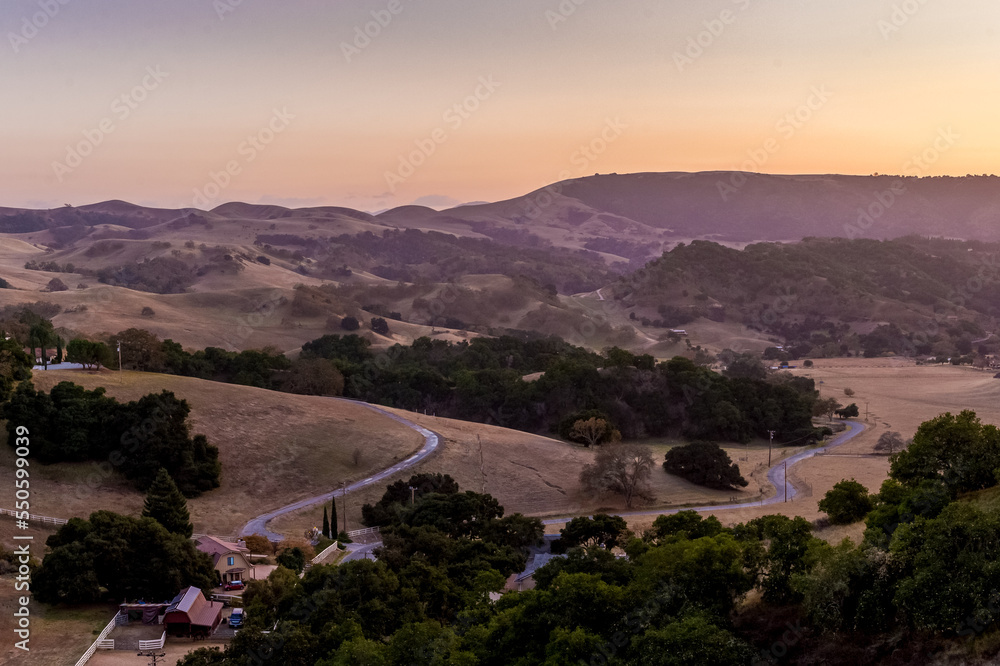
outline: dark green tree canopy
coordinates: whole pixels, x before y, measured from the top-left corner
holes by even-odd
[[[168,531],[190,538],[193,532],[186,500],[165,468],[160,468],[146,495],[142,516],[152,518],[165,527]]]
[[[722,448],[711,442],[698,441],[671,449],[665,456],[664,469],[668,472],[682,477],[694,483],[711,488],[726,490],[739,486],[744,488],[749,484],[740,474],[739,468]]]
[[[158,601],[170,600],[183,587],[192,585],[208,591],[214,585],[215,575],[209,556],[198,551],[190,539],[179,534],[173,534],[152,518],[134,518],[107,511],[97,511],[86,521],[74,518],[46,541],[50,551],[33,577],[33,591],[39,600],[48,603],[93,603],[106,600],[118,602],[124,599]]]
[[[966,410],[957,415],[946,413],[921,425],[908,448],[891,457],[891,476],[904,484],[914,485],[925,479],[939,479],[956,494],[989,487],[996,484],[995,472],[1000,466],[1000,431],[995,425],[983,425],[974,411]]]

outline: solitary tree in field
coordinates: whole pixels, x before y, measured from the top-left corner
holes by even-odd
[[[667,452],[663,466],[666,472],[682,477],[694,483],[715,489],[724,490],[747,486],[748,482],[741,476],[738,465],[732,462],[727,452],[713,442],[698,441],[685,445],[676,447]]]
[[[157,521],[169,531],[190,538],[193,532],[193,527],[190,521],[190,515],[183,495],[166,469],[160,468],[146,495],[142,517],[150,517]]]
[[[905,446],[903,438],[899,432],[892,431],[888,431],[881,434],[874,448],[878,452],[887,451],[890,456],[895,452],[899,451]]]
[[[596,492],[609,492],[620,495],[624,499],[626,508],[631,508],[636,500],[649,498],[648,480],[655,463],[650,449],[644,445],[617,443],[603,447],[598,451],[593,464],[585,466],[580,476],[581,482],[586,488]]]
[[[849,387],[844,389],[844,392],[845,396],[849,397],[853,397],[855,395],[855,391],[851,388],[850,389]]]
[[[846,407],[839,409],[835,410],[836,415],[843,419],[850,418],[855,418],[859,416],[859,407],[854,403],[852,403]]]
[[[607,437],[609,429],[607,421],[596,417],[584,420],[579,420],[574,423],[569,437],[574,440],[582,440],[585,446],[589,448],[599,443]]]

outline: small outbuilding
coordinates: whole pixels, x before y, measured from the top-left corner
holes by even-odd
[[[172,600],[166,611],[163,622],[166,627],[167,635],[175,637],[207,637],[214,633],[221,623],[223,603],[209,601],[199,588],[193,586],[184,589]]]

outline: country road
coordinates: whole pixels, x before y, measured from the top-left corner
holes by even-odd
[[[626,518],[631,517],[670,514],[685,510],[705,512],[775,504],[785,502],[785,473],[786,467],[839,447],[863,432],[867,428],[864,424],[854,421],[845,421],[849,429],[837,437],[826,446],[801,452],[772,466],[768,471],[767,478],[776,490],[775,495],[761,502],[755,501],[718,505],[661,510],[626,512],[616,514]],[[419,432],[425,439],[424,446],[416,453],[395,465],[347,487],[346,492],[352,492],[383,480],[396,473],[411,467],[427,457],[436,450],[440,442],[439,435],[395,414],[373,405],[357,401],[348,401],[354,402],[386,416]],[[267,523],[276,517],[330,500],[344,493],[341,489],[332,492],[307,498],[257,517],[248,522],[241,530],[240,535],[262,534],[270,539],[280,541],[283,536],[267,530]],[[344,560],[367,558],[380,542],[357,546]],[[543,524],[558,524],[567,522],[576,516],[546,519]],[[789,490],[787,499],[794,498],[798,492],[793,483]]]
[[[850,429],[837,437],[826,446],[801,452],[772,466],[768,471],[767,477],[776,490],[776,495],[762,501],[753,501],[720,505],[711,505],[699,507],[687,507],[669,510],[658,510],[627,512],[615,514],[626,518],[630,517],[664,515],[687,511],[706,512],[776,504],[785,502],[785,467],[794,465],[802,461],[840,446],[852,439],[865,430],[866,426],[859,422],[851,421],[845,421]],[[576,516],[543,520],[543,524],[558,524],[567,522]],[[788,500],[796,496],[797,490],[793,484],[788,495]]]
[[[412,467],[432,454],[438,448],[440,441],[439,435],[404,418],[371,404],[342,398],[330,398],[360,405],[386,416],[420,433],[425,439],[424,445],[418,452],[388,468],[362,480],[347,486],[346,492],[351,493],[370,485],[380,482],[398,472]],[[311,506],[330,501],[334,496],[343,496],[344,488],[331,492],[307,498],[261,515],[249,521],[240,531],[241,536],[260,534],[273,541],[281,541],[284,537],[267,529],[268,522],[277,517]]]

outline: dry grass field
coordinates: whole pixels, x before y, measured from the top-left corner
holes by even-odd
[[[31,624],[30,653],[14,648],[14,620],[13,613],[19,608],[18,599],[24,593],[15,590],[15,577],[13,573],[0,577],[0,634],[5,638],[0,648],[0,663],[15,666],[37,666],[41,665],[72,666],[94,640],[97,633],[106,626],[116,610],[107,605],[93,605],[73,608],[51,607],[32,601],[29,606]],[[0,518],[0,543],[9,548],[14,544],[12,537],[15,532],[20,535],[30,535],[35,537],[29,548],[36,557],[42,553],[45,540],[53,530],[34,527],[28,531],[16,530],[13,519],[5,516]]]
[[[124,386],[115,372],[94,373],[64,370],[34,373],[36,387],[47,390],[60,381],[69,380],[89,388],[105,386],[109,395],[128,401],[166,388],[192,405],[191,420],[194,432],[204,434],[219,448],[223,471],[221,487],[189,502],[196,532],[231,534],[253,516],[329,489],[335,484],[364,478],[421,448],[423,440],[419,434],[360,405],[319,397],[294,395],[168,375],[126,372]],[[99,507],[128,513],[140,511],[143,497],[115,477],[97,476],[93,488],[86,483],[97,467],[89,463],[36,466],[33,489],[33,512],[58,517],[85,516]],[[12,450],[0,445],[1,484],[12,482]],[[352,453],[358,447],[362,452],[359,466],[353,465]]]
[[[360,527],[360,505],[375,502],[381,497],[385,485],[419,472],[451,474],[463,489],[488,492],[497,498],[509,513],[518,512],[544,518],[587,514],[599,511],[621,512],[627,509],[618,497],[594,497],[580,486],[579,477],[582,467],[593,460],[596,451],[557,440],[497,427],[429,416],[396,410],[391,410],[443,436],[440,450],[416,467],[348,497],[348,530]],[[749,501],[774,494],[766,479],[767,443],[756,442],[749,447],[737,446],[727,447],[730,457],[740,466],[751,485],[738,491],[716,491],[699,486],[664,472],[660,464],[667,450],[680,441],[651,442],[657,466],[652,471],[651,488],[654,499],[650,506],[666,508]],[[319,524],[323,507],[314,507],[281,517],[269,523],[272,530],[294,535]],[[783,449],[776,447],[773,453],[774,463],[803,449],[799,448]],[[482,465],[480,461],[480,439],[482,443]],[[749,462],[738,460],[748,454]]]
[[[420,448],[420,435],[359,405],[162,375],[126,373],[123,387],[114,373],[36,372],[36,385],[45,389],[66,378],[90,387],[105,385],[111,395],[127,400],[164,387],[191,401],[194,428],[219,446],[224,468],[223,487],[191,502],[192,514],[198,531],[229,533],[253,516],[347,481],[363,478]],[[730,524],[775,512],[819,518],[818,500],[839,480],[853,477],[875,492],[887,475],[888,459],[870,455],[879,434],[890,427],[909,438],[921,422],[948,410],[976,409],[985,421],[1000,422],[1000,381],[983,372],[950,366],[921,366],[895,359],[836,359],[816,361],[816,367],[794,371],[814,378],[824,395],[859,403],[863,414],[868,402],[869,429],[831,454],[806,460],[789,472],[789,478],[805,491],[787,504],[762,506],[751,503],[773,493],[766,480],[767,442],[726,448],[752,484],[741,491],[710,491],[664,473],[658,464],[652,475],[653,502],[644,510],[748,502],[747,507],[717,511],[718,518]],[[400,411],[402,415],[443,435],[441,450],[398,479],[419,471],[451,473],[463,488],[493,493],[508,510],[546,518],[626,509],[616,497],[592,497],[579,486],[579,473],[595,452],[557,440],[500,428]],[[47,516],[85,515],[96,507],[138,512],[143,497],[118,480],[105,478],[92,490],[85,486],[93,465],[39,467],[34,509]],[[270,527],[293,535],[320,522],[322,514],[318,507],[277,519]],[[385,483],[352,494],[347,503],[348,529],[360,527],[360,505],[378,500]],[[676,441],[650,441],[657,463]],[[634,517],[629,521],[638,530],[650,525],[655,515]],[[356,469],[350,461],[351,452],[360,445],[365,455]],[[775,449],[775,462],[802,449]],[[832,538],[855,533],[840,528],[829,531]],[[9,461],[10,449],[0,448],[0,465]],[[857,395],[847,400],[843,388],[853,388]]]
[[[870,455],[879,435],[888,430],[899,431],[906,440],[912,436],[921,423],[948,411],[956,413],[964,409],[973,409],[984,422],[1000,424],[1000,380],[992,378],[994,373],[947,365],[922,366],[905,359],[817,359],[813,368],[794,369],[795,374],[812,377],[824,397],[834,397],[845,404],[855,402],[860,406],[863,422],[866,404],[869,412],[868,430],[836,450],[836,455],[818,456],[802,462],[788,475],[808,485],[808,496],[799,497],[787,504],[719,511],[715,515],[725,524],[733,524],[771,513],[799,515],[811,520],[823,516],[816,504],[835,483],[845,478],[855,478],[875,493],[888,475],[888,459],[883,457],[852,457]],[[819,534],[832,542],[847,537],[859,541],[863,526],[859,525],[825,529]],[[651,525],[654,516],[643,516],[629,520],[633,529],[645,529]],[[850,399],[844,394],[845,387],[856,392]]]

